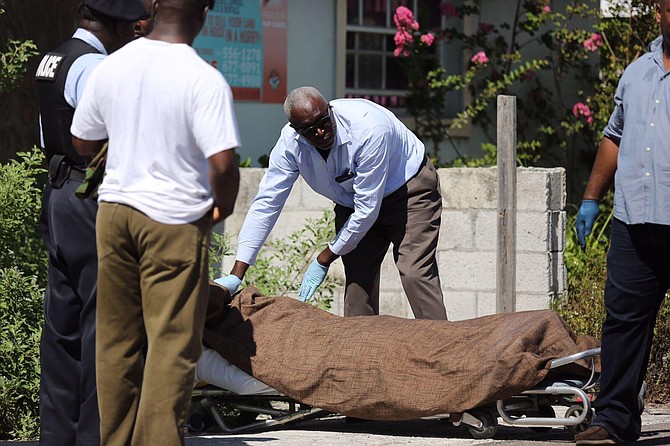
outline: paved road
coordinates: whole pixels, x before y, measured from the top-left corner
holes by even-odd
[[[186,438],[186,446],[375,446],[398,445],[423,446],[433,445],[458,446],[499,445],[512,446],[552,446],[573,444],[573,434],[562,428],[556,428],[544,433],[536,433],[526,428],[513,427],[501,425],[495,438],[486,440],[474,440],[464,427],[456,427],[446,421],[432,420],[418,420],[402,422],[368,422],[352,424],[345,423],[343,417],[332,417],[327,419],[312,420],[263,433],[235,435],[205,435]],[[635,446],[651,446],[670,445],[670,406],[648,408],[643,415],[643,436]],[[0,441],[0,445],[9,446],[37,446],[37,442],[8,442]]]
[[[186,446],[366,446],[406,445],[417,446],[439,445],[458,446],[495,445],[534,446],[551,446],[573,444],[573,434],[565,428],[556,428],[544,433],[536,433],[527,428],[513,427],[501,425],[495,437],[487,440],[474,440],[464,426],[456,427],[448,422],[436,420],[418,420],[403,422],[370,422],[347,424],[342,417],[333,417],[328,419],[308,421],[268,432],[255,434],[188,437],[186,442]],[[648,408],[643,415],[643,436],[635,446],[651,446],[670,445],[670,406]]]

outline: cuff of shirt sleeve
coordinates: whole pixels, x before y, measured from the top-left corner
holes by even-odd
[[[243,246],[238,246],[236,255],[236,259],[247,264],[251,266],[254,265],[258,252],[258,250],[251,248]]]
[[[346,243],[336,240],[328,245],[330,249],[334,254],[338,256],[342,256],[347,254],[352,251],[355,247],[351,247],[351,248],[346,245]]]

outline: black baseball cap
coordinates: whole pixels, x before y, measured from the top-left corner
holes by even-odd
[[[147,14],[143,0],[84,0],[84,4],[93,12],[96,12],[115,20],[120,21],[133,22],[147,17]]]

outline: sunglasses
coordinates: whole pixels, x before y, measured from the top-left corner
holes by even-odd
[[[316,123],[308,127],[297,128],[290,124],[296,131],[297,133],[306,138],[311,138],[315,136],[318,130],[323,129],[327,129],[331,124],[330,117],[331,119],[331,108],[329,105],[324,115],[319,118]]]

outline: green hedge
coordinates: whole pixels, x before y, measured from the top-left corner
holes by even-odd
[[[39,231],[38,217],[41,206],[41,193],[44,174],[42,153],[37,148],[28,153],[19,153],[20,158],[0,166],[0,319],[1,323],[0,336],[0,439],[28,439],[37,437],[39,429],[39,343],[43,318],[43,300],[47,271],[47,256]]]

